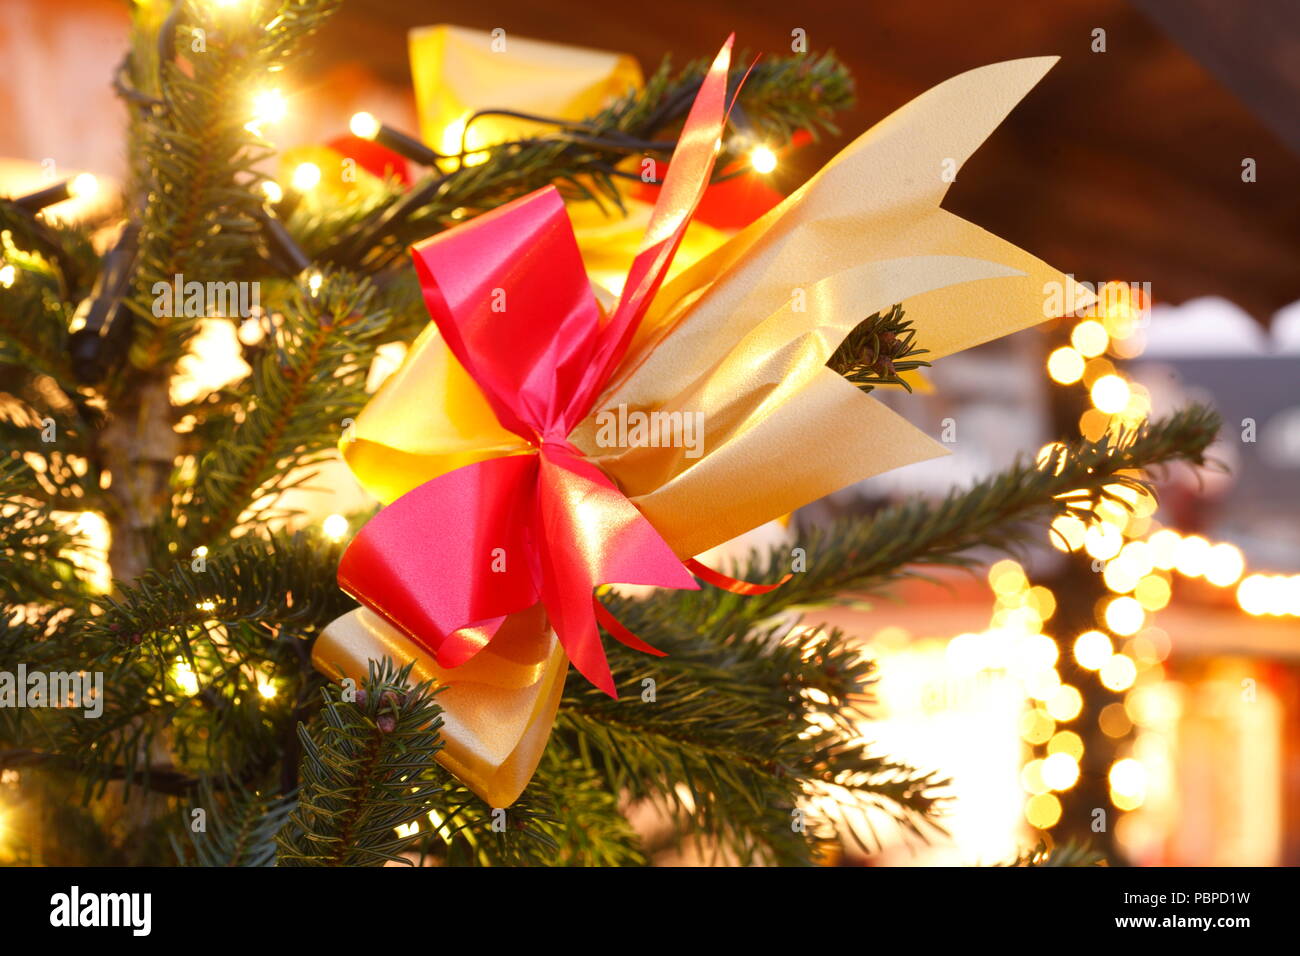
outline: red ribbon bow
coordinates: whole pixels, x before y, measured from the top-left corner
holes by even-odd
[[[420,244],[412,250],[426,304],[447,345],[480,388],[501,424],[530,443],[532,451],[473,463],[427,482],[396,500],[363,527],[342,556],[338,576],[342,587],[427,649],[444,668],[462,664],[489,642],[507,616],[542,602],[570,661],[596,686],[617,697],[597,627],[598,619],[619,641],[648,653],[660,653],[622,627],[593,596],[597,585],[615,583],[694,589],[698,584],[657,531],[609,478],[566,439],[588,414],[622,358],[663,278],[710,176],[722,136],[731,37],[710,68],[688,116],[642,245],[616,308],[605,323],[593,294],[562,199],[553,186],[539,190]],[[714,584],[755,592],[769,588],[735,582],[691,561],[686,564]]]

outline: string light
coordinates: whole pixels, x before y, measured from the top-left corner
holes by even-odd
[[[1086,364],[1083,356],[1073,347],[1066,346],[1055,350],[1048,356],[1047,367],[1049,376],[1056,382],[1063,385],[1074,384],[1082,379]]]
[[[779,163],[776,155],[768,146],[758,146],[749,153],[749,162],[752,169],[757,173],[766,175],[774,171]]]
[[[347,533],[350,526],[345,516],[335,513],[326,517],[322,524],[322,530],[325,536],[334,541],[340,541]]]
[[[16,268],[11,264],[5,264],[0,269],[0,286],[7,289],[12,287],[16,279]]]
[[[417,139],[382,122],[369,112],[362,111],[354,114],[349,123],[350,132],[359,138],[375,142],[420,165],[428,167],[436,167],[438,154]]]
[[[300,193],[308,192],[316,187],[322,179],[322,173],[320,167],[314,163],[308,162],[302,162],[294,169],[291,178],[291,188]]]
[[[1100,322],[1093,320],[1087,320],[1078,324],[1071,333],[1071,345],[1083,357],[1094,358],[1103,354],[1106,350],[1109,343],[1109,337],[1105,327]]]
[[[13,204],[29,212],[35,212],[44,208],[72,199],[89,199],[98,192],[99,184],[96,177],[89,173],[83,173],[32,193],[12,199]]]
[[[281,202],[284,198],[284,191],[277,181],[268,179],[261,182],[260,188],[267,201],[273,205]]]
[[[259,134],[263,125],[280,123],[287,114],[288,109],[286,100],[280,90],[275,88],[258,91],[252,98],[252,119],[244,127],[252,132]]]
[[[1117,414],[1123,411],[1128,404],[1131,392],[1129,384],[1120,376],[1113,374],[1108,374],[1100,377],[1091,385],[1090,396],[1094,405],[1099,411],[1109,414]]]
[[[1095,671],[1100,669],[1113,655],[1113,647],[1110,638],[1099,630],[1089,630],[1079,635],[1074,642],[1073,651],[1076,662],[1085,669]]]

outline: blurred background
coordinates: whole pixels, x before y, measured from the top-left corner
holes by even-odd
[[[843,133],[782,156],[766,182],[787,193],[860,132],[926,89],[961,71],[1003,59],[1056,53],[1062,60],[964,167],[944,205],[1099,290],[1098,307],[942,361],[916,394],[875,392],[952,449],[952,456],[877,477],[822,501],[761,534],[776,537],[836,514],[869,511],[909,493],[941,494],[1064,440],[1137,425],[1194,399],[1214,403],[1225,417],[1213,472],[1159,475],[1159,501],[1137,494],[1090,525],[1064,518],[1013,560],[990,554],[987,576],[953,575],[903,584],[891,598],[855,603],[810,616],[858,634],[881,671],[875,717],[862,731],[890,754],[952,778],[945,833],[925,842],[873,820],[844,821],[846,829],[874,828],[883,845],[868,853],[847,837],[840,864],[985,864],[1008,859],[1029,844],[1087,838],[1116,862],[1140,865],[1292,865],[1300,858],[1300,240],[1300,4],[1201,0],[933,0],[925,4],[660,1],[648,11],[580,3],[348,0],[297,75],[283,77],[284,114],[270,137],[282,148],[319,146],[344,134],[354,111],[366,109],[398,129],[420,130],[408,52],[409,29],[443,23],[630,55],[648,74],[667,52],[678,62],[712,54],[729,31],[749,53],[790,52],[792,31],[804,30],[810,52],[834,49],[856,76],[857,106],[838,117]],[[127,42],[127,4],[111,0],[0,0],[0,63],[15,81],[0,88],[0,191],[17,195],[71,172],[91,171],[109,183],[125,175],[124,114],[109,82]],[[303,505],[313,519],[338,522],[357,494],[340,468]],[[199,389],[239,376],[216,338],[188,371]]]

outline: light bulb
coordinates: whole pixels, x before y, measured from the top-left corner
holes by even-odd
[[[373,114],[361,110],[353,115],[350,122],[350,129],[353,135],[366,140],[374,140],[380,129],[380,123]]]
[[[291,177],[292,188],[299,192],[305,192],[314,188],[320,183],[322,176],[320,167],[313,163],[305,162],[300,164],[295,168]]]
[[[760,174],[769,174],[777,168],[777,156],[768,146],[759,146],[752,150],[749,157],[751,167]]]

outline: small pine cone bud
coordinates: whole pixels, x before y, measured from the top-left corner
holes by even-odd
[[[897,349],[898,343],[897,337],[893,333],[885,332],[880,334],[879,339],[880,345],[883,352],[889,355],[893,355]]]
[[[882,355],[877,361],[873,367],[873,369],[880,378],[892,378],[895,374],[895,369],[891,360],[887,357]]]
[[[364,708],[368,699],[368,695],[365,689],[360,688],[355,691],[355,705],[361,708]]]
[[[381,706],[392,709],[398,709],[403,701],[395,691],[387,690],[381,696]]]
[[[384,734],[392,733],[396,727],[396,719],[390,715],[382,715],[376,719],[377,728]]]
[[[329,328],[333,327],[336,318],[331,310],[325,310],[320,313],[319,321],[322,328]]]
[[[134,645],[138,645],[142,643],[142,635],[137,633],[129,635],[129,641]]]

